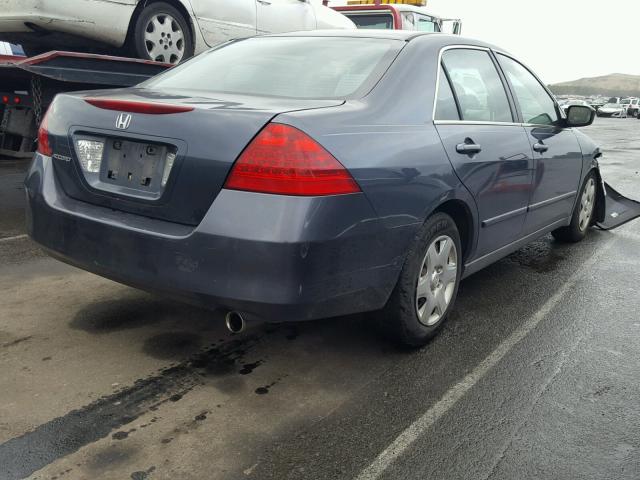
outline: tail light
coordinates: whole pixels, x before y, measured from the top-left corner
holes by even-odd
[[[133,101],[104,98],[86,98],[85,101],[94,106],[103,109],[126,112],[148,114],[168,114],[188,112],[194,110],[194,107],[182,105],[166,104],[162,103]]]
[[[38,145],[37,148],[37,152],[41,154],[49,157],[53,155],[53,150],[50,141],[50,137],[48,129],[48,118],[51,111],[52,104],[47,111],[44,116],[42,120],[38,131],[37,140]]]
[[[303,196],[318,196],[344,194],[360,192],[360,188],[346,168],[319,144],[305,133],[291,126],[271,122],[260,132],[238,158],[225,184],[225,188],[230,189],[264,193]]]

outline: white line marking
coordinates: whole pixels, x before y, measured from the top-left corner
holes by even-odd
[[[406,429],[367,467],[359,474],[356,480],[376,480],[380,478],[393,462],[397,459],[406,451],[488,373],[492,369],[550,313],[561,301],[565,295],[580,279],[613,245],[616,238],[612,238],[578,269],[552,297],[529,319],[506,339],[490,354],[457,384],[450,389],[429,409]]]
[[[29,237],[28,236],[27,234],[21,234],[23,235],[11,236],[13,237],[0,238],[0,243],[2,243],[12,241],[24,239]]]

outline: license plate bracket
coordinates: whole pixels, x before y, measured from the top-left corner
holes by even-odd
[[[163,190],[162,181],[165,165],[169,151],[169,147],[165,145],[112,138],[107,138],[100,173],[100,182],[104,184],[122,188],[124,193],[131,190],[155,197],[159,196]]]

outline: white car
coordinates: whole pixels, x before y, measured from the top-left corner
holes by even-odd
[[[627,118],[628,114],[626,108],[619,103],[608,103],[601,107],[597,111],[597,116],[603,117]]]
[[[28,55],[56,49],[68,49],[86,51],[128,53],[137,57],[173,64],[227,40],[260,34],[320,29],[354,29],[356,25],[341,14],[323,5],[321,0],[165,0],[159,1],[139,0],[0,0],[0,41],[22,44]]]

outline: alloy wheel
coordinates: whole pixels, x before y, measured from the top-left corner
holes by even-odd
[[[145,30],[145,44],[149,58],[153,60],[165,63],[176,64],[181,61],[185,53],[185,46],[184,33],[180,25],[175,18],[167,14],[157,14],[150,19]]]
[[[423,325],[432,326],[439,322],[444,315],[453,297],[456,285],[458,254],[455,243],[451,237],[444,235],[435,239],[428,247],[421,266],[417,281],[416,294],[416,310],[419,320]]]
[[[595,181],[592,176],[586,183],[581,196],[579,218],[579,228],[583,233],[590,225],[594,209],[596,189],[595,186]]]

